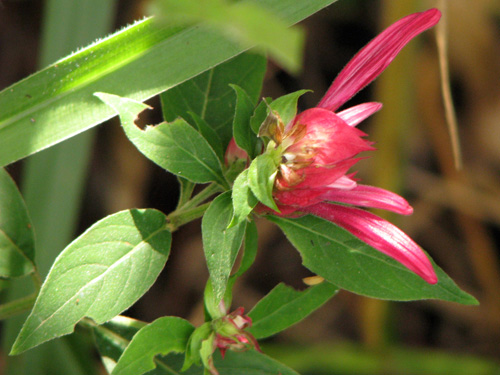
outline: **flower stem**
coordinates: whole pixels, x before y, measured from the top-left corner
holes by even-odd
[[[177,211],[181,211],[192,208],[197,206],[207,199],[212,195],[223,190],[222,189],[219,184],[212,183],[205,188],[199,193],[190,200],[185,203],[182,207],[179,207]]]
[[[172,212],[168,217],[168,229],[172,232],[179,228],[181,226],[200,217],[202,217],[204,213],[207,209],[210,204],[210,202],[198,206],[190,209],[177,211]]]

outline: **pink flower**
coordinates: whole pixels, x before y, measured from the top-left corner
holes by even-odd
[[[373,247],[396,260],[431,284],[437,283],[437,277],[430,262],[421,248],[402,231],[390,223],[371,213],[351,206],[379,208],[406,215],[411,214],[413,210],[406,200],[396,194],[380,188],[358,184],[353,174],[347,174],[348,170],[360,159],[355,157],[361,152],[373,150],[372,144],[363,138],[367,135],[354,127],[381,108],[381,103],[366,103],[335,113],[338,108],[378,76],[390,63],[404,46],[413,38],[437,23],[441,14],[436,8],[424,12],[412,14],[398,21],[381,33],[359,52],[346,66],[334,81],[318,106],[300,113],[287,125],[280,124],[275,132],[274,141],[282,150],[282,159],[276,179],[273,195],[280,212],[276,212],[264,206],[257,207],[259,212],[271,212],[277,215],[294,217],[309,213],[334,222]]]

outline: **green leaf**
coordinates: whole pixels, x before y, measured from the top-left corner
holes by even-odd
[[[203,341],[209,340],[211,338],[213,341],[213,332],[211,322],[207,322],[196,328],[190,337],[188,343],[187,343],[185,359],[182,368],[183,372],[184,371],[194,364],[199,365],[201,361],[201,356],[200,349],[201,351]]]
[[[229,278],[223,299],[225,308],[230,308],[232,301],[232,288],[238,277],[248,270],[255,260],[258,248],[258,234],[255,222],[252,220],[247,223],[245,232],[244,243],[244,250],[238,268],[233,275]],[[212,320],[218,319],[225,315],[225,311],[221,310],[220,299],[216,299],[211,281],[209,278],[204,293],[204,302],[206,311]]]
[[[261,51],[266,51],[281,65],[292,72],[298,72],[301,65],[301,53],[304,42],[304,32],[299,28],[287,28],[287,26],[279,16],[268,11],[256,2],[237,2],[218,0],[205,0],[201,3],[197,0],[184,0],[180,2],[176,0],[156,0],[157,11],[161,11],[160,15],[165,15],[166,20],[176,22],[198,22],[207,24],[212,28],[219,30],[229,38],[244,45],[256,45]]]
[[[235,91],[237,96],[236,107],[233,124],[233,135],[236,143],[239,147],[247,152],[251,159],[255,156],[256,146],[258,138],[253,132],[250,126],[250,119],[254,111],[255,104],[244,90],[240,87],[236,85],[230,85]]]
[[[113,370],[112,375],[140,375],[156,367],[154,359],[157,354],[165,355],[171,352],[184,352],[189,338],[194,330],[193,326],[185,320],[175,317],[163,317],[156,320],[136,333],[128,346],[121,356],[118,362]]]
[[[253,115],[250,119],[250,126],[254,134],[258,135],[260,129],[263,122],[265,121],[268,114],[268,107],[267,103],[272,101],[271,100],[270,98],[264,98],[259,104],[256,108]]]
[[[193,113],[205,120],[220,137],[224,150],[227,146],[232,136],[233,119],[235,112],[236,95],[229,84],[235,84],[241,87],[248,95],[251,102],[255,104],[259,97],[266,68],[266,60],[262,55],[244,53],[190,80],[167,91],[161,95],[163,113],[166,121],[172,121],[178,117],[189,119],[189,113]]]
[[[203,183],[214,181],[223,186],[228,186],[223,174],[221,163],[217,156],[206,140],[184,120],[179,119],[171,123],[162,123],[156,126],[149,126],[144,130],[139,129],[134,122],[138,114],[148,106],[133,100],[103,93],[95,94],[104,102],[113,108],[119,113],[121,122],[127,136],[136,147],[147,157],[158,165],[175,174],[197,183]]]
[[[311,90],[300,90],[280,97],[275,100],[270,104],[270,108],[278,113],[284,125],[287,125],[295,116],[297,112],[297,104],[299,97]]]
[[[205,320],[214,320],[223,317],[226,313],[225,309],[221,309],[222,306],[227,307],[231,306],[232,300],[232,288],[236,280],[233,274],[229,279],[227,283],[225,292],[223,296],[223,305],[221,305],[221,299],[217,299],[215,296],[214,291],[211,280],[208,279],[204,292],[204,301],[205,311],[209,319],[206,318]]]
[[[0,277],[8,278],[22,276],[31,273],[35,270],[34,259],[35,254],[34,235],[30,219],[23,199],[15,183],[4,169],[0,169]]]
[[[230,228],[227,228],[233,214],[231,192],[228,191],[218,196],[210,205],[203,217],[202,222],[202,236],[205,255],[216,300],[221,300],[224,294],[229,277],[244,236],[246,223],[243,222]]]
[[[94,326],[93,331],[97,348],[108,373],[112,372],[116,364],[135,334],[142,328],[146,326],[146,323],[130,318],[123,316],[116,316],[116,317],[102,325]]]
[[[242,352],[227,351],[223,359],[217,350],[213,355],[214,365],[220,375],[298,375],[298,373],[286,366],[264,354],[254,350],[250,350]],[[161,360],[171,369],[185,375],[205,375],[203,367],[192,367],[184,372],[180,372],[180,366],[182,363],[182,355],[171,354]],[[166,374],[170,375],[175,372],[162,372],[157,375]]]
[[[32,312],[26,321],[12,349],[12,354],[18,354],[46,341],[72,332],[76,323],[86,316],[100,324],[109,320],[132,305],[136,301],[150,288],[163,268],[170,252],[171,234],[166,228],[166,216],[160,212],[152,209],[141,210],[135,209],[120,212],[107,217],[96,223],[68,246],[57,258],[43,285]]]
[[[437,284],[431,285],[396,261],[366,244],[347,231],[328,221],[314,216],[306,216],[296,219],[282,218],[274,216],[268,216],[269,220],[277,224],[300,253],[305,266],[315,273],[341,288],[359,294],[375,298],[406,301],[424,299],[438,299],[471,305],[478,304],[476,299],[458,288],[456,284],[437,265],[433,265],[439,280]]]
[[[264,338],[275,334],[299,322],[324,304],[328,300],[336,294],[338,290],[337,287],[327,282],[310,287],[302,291],[298,291],[283,284],[279,284],[267,295],[250,311],[248,315],[252,320],[252,326],[247,330],[258,339]]]
[[[272,155],[266,153],[256,157],[249,166],[248,171],[248,182],[252,192],[259,201],[276,211],[280,211],[279,210],[274,201],[272,194],[274,182],[278,169]]]
[[[285,375],[298,375],[296,372],[273,359],[265,355],[254,350],[250,350],[245,352],[237,352],[227,351],[223,360],[219,352],[215,352],[213,357],[215,366],[221,375],[274,375],[278,374]],[[109,372],[134,335],[145,324],[129,318],[119,316],[101,326],[94,328],[98,349]],[[184,355],[172,353],[168,355],[160,357],[155,360],[157,364],[157,369],[147,373],[150,375],[170,375],[174,374],[195,375],[204,375],[204,370],[203,366],[193,366],[186,370],[181,372],[184,360]],[[207,338],[210,333],[210,323],[206,323],[200,327],[207,327],[205,334],[200,331],[200,338]],[[200,361],[199,352],[201,348],[201,341],[198,339],[198,358]]]
[[[199,132],[207,141],[218,156],[220,161],[223,162],[224,160],[225,150],[223,146],[220,138],[216,131],[211,127],[210,127],[206,121],[193,112],[189,112],[189,113]]]
[[[240,173],[234,182],[232,192],[233,212],[233,217],[229,226],[231,227],[240,223],[247,219],[248,215],[252,212],[253,208],[257,205],[258,201],[252,192],[249,184],[248,175],[248,169],[246,169]]]
[[[255,350],[250,350],[243,352],[227,351],[223,360],[218,352],[214,357],[214,365],[221,375],[278,375],[298,375],[298,373],[266,355]],[[189,375],[193,374],[185,374]]]
[[[257,228],[255,222],[252,220],[247,223],[245,234],[244,243],[244,250],[240,265],[237,271],[232,277],[236,278],[240,276],[249,269],[255,260],[258,248],[258,233]]]
[[[0,92],[0,167],[55,144],[97,125],[114,115],[112,110],[93,97],[94,92],[109,92],[139,101],[143,101],[195,76],[246,50],[249,46],[235,45],[219,33],[197,27],[188,28],[176,27],[159,28],[149,18],[131,26],[72,55]],[[310,0],[306,2],[298,2],[294,0],[259,0],[258,3],[285,21],[287,25],[298,22],[334,2],[336,0]]]

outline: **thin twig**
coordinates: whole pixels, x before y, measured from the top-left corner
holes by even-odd
[[[450,81],[449,67],[447,55],[448,42],[447,33],[447,0],[438,0],[438,6],[442,13],[442,17],[437,26],[436,35],[436,39],[438,52],[439,64],[441,79],[441,90],[446,120],[450,137],[455,167],[459,171],[463,166],[460,142],[458,132],[458,123],[452,97]]]

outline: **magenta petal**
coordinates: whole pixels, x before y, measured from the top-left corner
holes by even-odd
[[[411,14],[398,21],[386,29],[361,50],[353,58],[338,75],[323,98],[319,103],[317,107],[324,108],[333,111],[337,109],[359,91],[375,79],[391,62],[400,51],[409,41],[422,32],[433,26],[439,21],[441,14],[438,9],[431,9],[424,12]]]
[[[300,125],[305,125],[307,130],[304,137],[296,141],[286,149],[286,153],[294,154],[298,155],[307,150],[314,150],[315,154],[313,166],[328,166],[356,155],[364,151],[374,150],[370,142],[363,139],[366,134],[359,130],[348,125],[338,116],[334,113],[325,109],[315,108],[307,110],[296,116],[290,130]]]
[[[381,188],[365,185],[358,185],[354,189],[348,190],[332,189],[326,192],[321,196],[322,200],[327,200],[335,202],[350,204],[358,206],[376,208],[382,209],[394,212],[399,214],[408,215],[412,213],[413,209],[405,199],[399,195]]]
[[[337,224],[350,232],[364,242],[399,262],[431,284],[437,283],[438,279],[428,258],[418,245],[401,230],[387,221],[369,212],[355,208],[324,203],[320,203],[307,207],[303,211],[314,214]]]
[[[373,114],[382,108],[382,104],[375,102],[371,102],[365,103],[346,109],[336,114],[350,126],[354,127]]]

